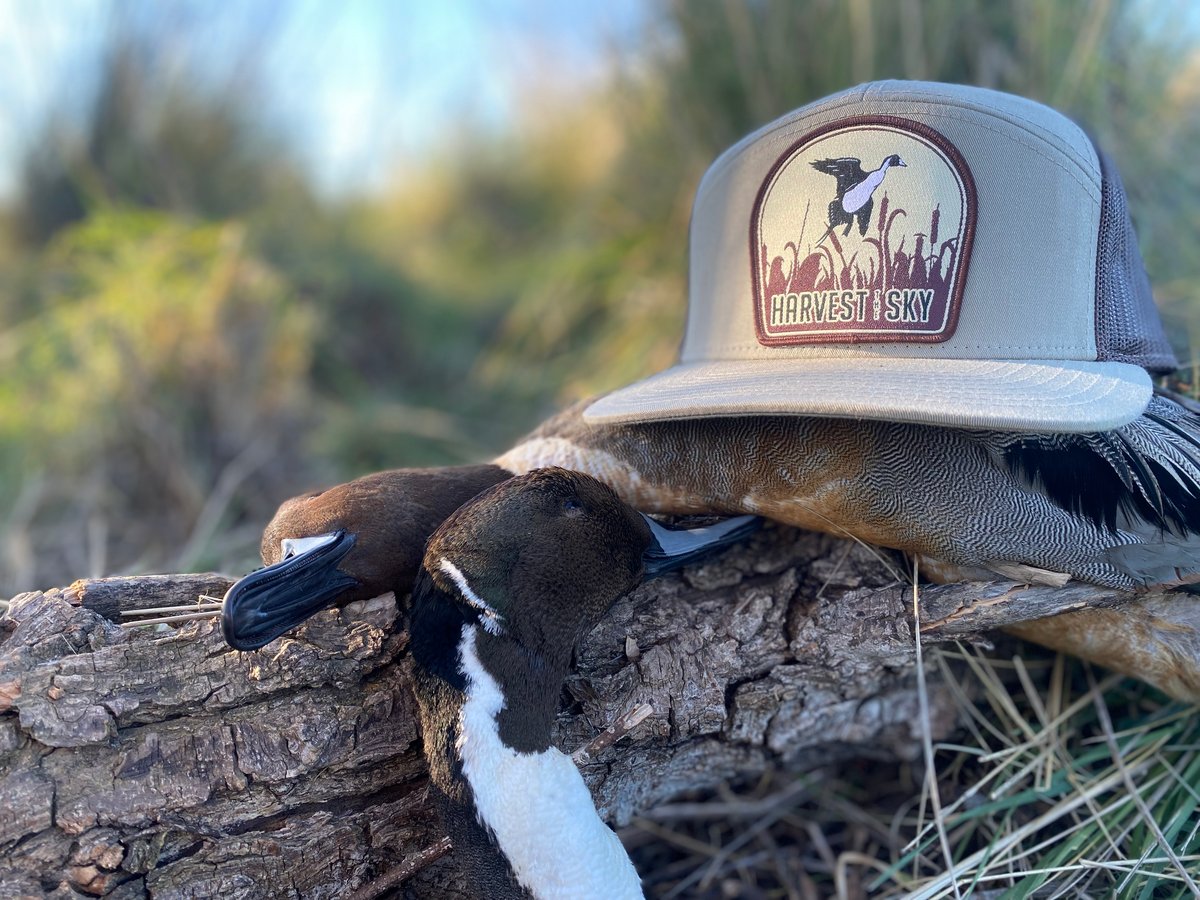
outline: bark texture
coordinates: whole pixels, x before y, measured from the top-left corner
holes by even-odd
[[[230,580],[209,575],[109,579],[16,596],[0,623],[0,897],[338,897],[369,884],[442,837],[426,799],[424,766],[409,679],[403,611],[391,594],[317,616],[294,634],[248,654],[227,649],[215,620],[131,630],[116,624],[121,610],[187,603],[201,593],[221,596]],[[653,582],[619,603],[579,650],[577,670],[565,684],[557,744],[569,753],[637,704],[651,705],[654,713],[629,736],[583,768],[601,811],[617,825],[680,792],[780,765],[803,770],[849,758],[916,759],[920,753],[911,586],[904,581],[907,563],[887,551],[788,528],[771,526],[711,563]],[[1080,607],[1120,607],[1129,597],[1083,585],[1058,589],[999,584],[962,584],[922,589],[921,640],[975,639],[989,630]],[[461,896],[450,857],[423,869],[399,889],[406,896]],[[931,675],[929,697],[933,738],[948,736],[955,724],[948,688]]]

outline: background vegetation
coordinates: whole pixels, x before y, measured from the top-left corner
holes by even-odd
[[[568,399],[624,384],[672,362],[684,313],[687,222],[694,188],[709,162],[736,139],[784,112],[846,86],[880,77],[923,78],[986,85],[1043,100],[1077,117],[1115,158],[1126,180],[1147,265],[1182,359],[1192,366],[1200,316],[1200,167],[1200,19],[1187,1],[1161,4],[1140,0],[897,0],[751,0],[649,0],[639,31],[615,41],[603,77],[575,91],[531,90],[527,103],[540,110],[501,133],[464,127],[420,165],[376,192],[332,199],[313,184],[296,150],[264,111],[254,78],[257,44],[248,41],[230,70],[214,78],[167,51],[188,42],[187,22],[147,27],[132,6],[114,6],[98,88],[77,120],[50,115],[30,145],[16,197],[0,223],[0,596],[108,573],[216,568],[235,573],[255,566],[259,532],[279,501],[307,487],[394,465],[457,463],[495,453]],[[269,47],[269,16],[259,37]]]
[[[473,134],[469,124],[440,152],[384,189],[348,200],[319,195],[255,87],[256,46],[248,39],[222,74],[190,70],[188,19],[145,19],[134,6],[114,6],[99,83],[85,114],[72,123],[51,115],[29,149],[18,194],[0,230],[0,595],[108,572],[208,566],[237,571],[253,564],[258,530],[281,499],[305,487],[391,465],[460,462],[496,452],[565,400],[620,385],[672,362],[684,312],[687,221],[694,187],[710,160],[739,137],[787,110],[856,82],[889,76],[971,82],[1036,97],[1074,114],[1111,150],[1125,175],[1161,307],[1175,323],[1183,354],[1196,319],[1200,178],[1192,162],[1200,131],[1200,40],[1188,3],[937,0],[888,3],[695,0],[651,5],[640,32],[613,44],[607,75],[574,92],[532,91],[527,102],[540,110],[503,133]]]

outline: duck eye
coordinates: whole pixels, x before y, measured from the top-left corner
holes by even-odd
[[[582,514],[584,510],[582,502],[577,498],[572,496],[567,498],[562,501],[562,509],[565,514],[575,516]]]

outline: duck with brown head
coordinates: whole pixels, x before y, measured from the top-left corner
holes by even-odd
[[[514,473],[495,464],[437,469],[401,469],[377,473],[322,491],[316,491],[285,501],[264,531],[261,550],[265,566],[234,583],[223,600],[222,627],[227,643],[239,650],[256,650],[323,609],[371,598],[392,590],[402,595],[412,587],[427,539],[451,513],[480,492],[512,478]],[[695,529],[673,529],[647,519],[654,536],[652,553],[661,565],[680,566],[719,540],[723,544],[738,540],[758,526],[756,516],[739,516]]]
[[[910,552],[944,580],[995,576],[1060,584],[1071,578],[1128,592],[1200,583],[1200,416],[1190,401],[1154,389],[1151,378],[1177,365],[1153,302],[1119,175],[1078,124],[1032,100],[961,85],[882,82],[853,88],[795,111],[736,144],[715,162],[699,186],[691,220],[688,319],[677,366],[555,417],[488,467],[442,471],[445,502],[430,502],[417,517],[404,511],[417,477],[402,471],[378,476],[395,500],[373,507],[373,480],[346,486],[351,516],[324,516],[336,492],[282,508],[266,534],[264,561],[278,561],[285,539],[321,538],[312,558],[355,579],[351,587],[339,575],[298,601],[307,565],[252,575],[230,591],[226,632],[234,646],[252,646],[269,633],[254,618],[279,600],[293,623],[322,606],[409,582],[422,543],[439,521],[483,483],[551,464],[588,473],[614,488],[624,501],[645,512],[758,515]],[[1177,696],[1200,697],[1200,653],[1171,649],[1178,633],[1200,647],[1200,628],[1181,618],[1159,626],[1134,610],[1130,615],[1158,631],[1137,645],[1118,627],[1102,633],[1085,620],[1061,615],[1052,630],[1037,622],[1027,635],[1136,675],[1161,668],[1177,674],[1153,680]],[[866,233],[822,236],[819,214],[830,202],[829,160],[890,160],[897,156],[872,189],[880,198]],[[1043,198],[1040,205],[1010,203],[1014,186]],[[404,555],[370,537],[383,530],[407,546]]]
[[[441,469],[400,469],[377,473],[328,489],[309,492],[284,502],[264,531],[260,550],[265,567],[239,580],[226,595],[222,623],[227,643],[238,649],[254,649],[275,638],[322,609],[411,588],[427,538],[456,508],[479,492],[510,477],[512,473],[491,464]]]

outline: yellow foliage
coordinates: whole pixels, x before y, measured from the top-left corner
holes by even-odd
[[[316,319],[277,272],[247,251],[244,227],[234,223],[196,225],[162,213],[111,210],[96,213],[58,236],[41,261],[36,312],[6,329],[0,351],[0,496],[24,498],[43,522],[56,522],[54,548],[41,548],[48,561],[70,552],[73,523],[88,523],[88,533],[112,534],[99,557],[162,562],[177,557],[197,527],[214,528],[210,498],[219,475],[261,464],[294,433],[311,392],[308,379]],[[266,484],[262,492],[247,488],[238,505],[269,507],[279,500]],[[30,564],[17,556],[11,561],[18,577]],[[14,536],[10,554],[29,542]],[[120,528],[97,526],[121,518]],[[8,581],[0,568],[0,588]]]
[[[7,389],[17,390],[20,403],[0,408],[0,428],[12,434],[37,435],[49,440],[122,430],[122,418],[137,406],[168,407],[173,418],[200,426],[205,412],[193,406],[206,395],[245,423],[285,412],[298,398],[309,363],[314,317],[289,295],[286,283],[266,265],[245,253],[245,229],[236,224],[190,225],[158,212],[128,211],[97,214],[58,236],[46,255],[42,314],[17,325],[6,337]]]

